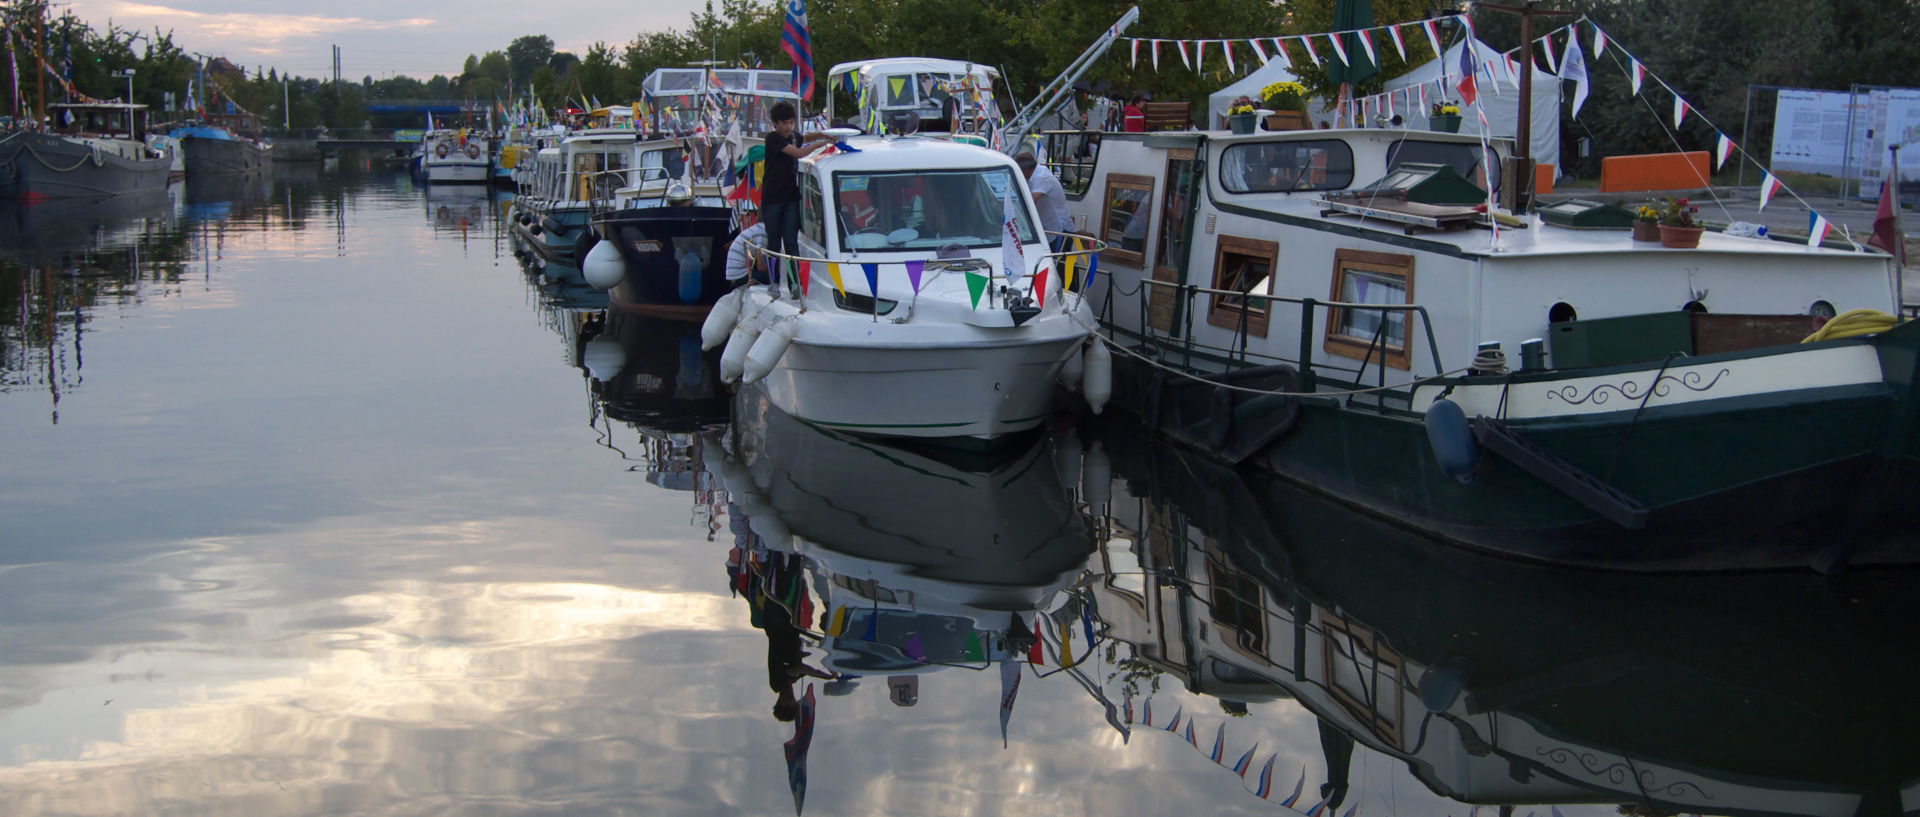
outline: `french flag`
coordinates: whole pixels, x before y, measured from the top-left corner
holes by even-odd
[[[1474,41],[1470,39],[1462,44],[1460,60],[1461,79],[1457,87],[1463,103],[1469,105],[1477,104],[1477,87],[1476,83],[1477,69],[1476,57],[1473,46]]]
[[[794,67],[793,91],[803,100],[810,102],[815,83],[815,75],[806,6],[806,0],[788,0],[787,9],[780,48],[791,57]]]

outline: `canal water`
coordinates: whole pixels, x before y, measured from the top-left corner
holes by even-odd
[[[1226,470],[1146,439],[1121,419],[1066,416],[991,457],[841,437],[782,416],[753,391],[729,395],[697,345],[697,327],[612,314],[573,271],[519,258],[501,222],[504,195],[475,188],[421,188],[388,169],[284,166],[272,178],[178,186],[159,197],[0,210],[0,815],[1309,815],[1898,814],[1920,810],[1920,711],[1910,694],[1919,608],[1910,572],[1642,578],[1552,570],[1481,557],[1418,537],[1286,484]]]

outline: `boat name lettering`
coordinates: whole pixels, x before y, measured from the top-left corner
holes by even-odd
[[[1580,405],[1590,401],[1596,405],[1604,404],[1616,393],[1628,400],[1641,400],[1647,398],[1647,392],[1643,390],[1632,379],[1619,384],[1601,384],[1582,394],[1576,385],[1568,385],[1547,391],[1547,398],[1561,400],[1571,405]],[[1709,390],[1723,377],[1730,374],[1730,369],[1721,368],[1709,381],[1700,371],[1688,371],[1678,375],[1660,375],[1650,387],[1654,396],[1666,397],[1671,391],[1671,385],[1676,383],[1690,391],[1701,392]]]
[[[632,241],[633,248],[636,252],[645,253],[657,253],[663,251],[663,243],[657,240],[643,239]]]

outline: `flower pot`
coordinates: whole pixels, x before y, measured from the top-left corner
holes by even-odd
[[[1682,227],[1667,225],[1659,225],[1661,246],[1672,248],[1694,248],[1698,247],[1704,228],[1698,227]]]
[[[1461,122],[1461,114],[1440,114],[1430,116],[1430,129],[1439,132],[1458,133]]]
[[[1312,129],[1312,125],[1306,113],[1301,111],[1284,110],[1275,112],[1266,118],[1266,129],[1270,131],[1307,130]]]
[[[1657,221],[1635,220],[1632,225],[1632,240],[1639,242],[1657,242],[1661,241],[1660,225]]]
[[[1243,114],[1234,114],[1227,117],[1232,134],[1250,134],[1255,132],[1257,117],[1252,112]]]

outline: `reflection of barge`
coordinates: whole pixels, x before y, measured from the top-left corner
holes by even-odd
[[[1402,760],[1424,784],[1440,794],[1475,804],[1634,803],[1648,812],[1758,815],[1900,815],[1920,808],[1920,758],[1906,750],[1920,723],[1905,686],[1920,666],[1911,651],[1920,614],[1908,571],[1861,571],[1839,581],[1795,573],[1710,577],[1599,575],[1499,560],[1451,549],[1278,480],[1244,481],[1234,472],[1173,451],[1148,449],[1132,431],[1100,435],[1138,502],[1115,503],[1115,537],[1138,532],[1130,553],[1109,543],[1101,558],[1144,569],[1144,586],[1109,580],[1101,586],[1103,612],[1138,611],[1137,616],[1107,618],[1112,633],[1195,690],[1238,702],[1293,698],[1352,741]],[[1339,740],[1324,740],[1333,793],[1349,785]]]

